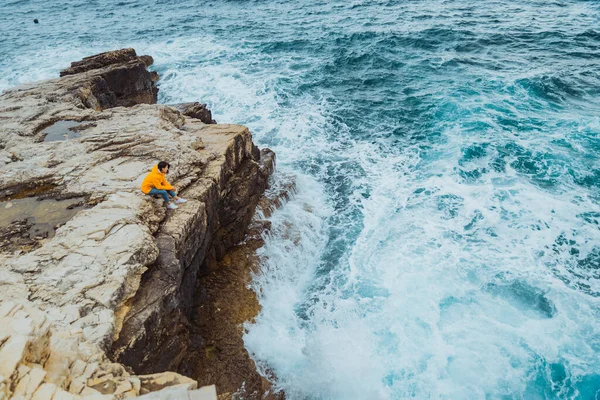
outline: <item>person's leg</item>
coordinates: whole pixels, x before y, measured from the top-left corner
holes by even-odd
[[[178,194],[174,191],[169,191],[169,193],[172,197],[173,195],[173,200],[174,200],[176,204],[186,203],[188,201],[178,196]]]
[[[166,190],[161,190],[154,188],[152,188],[148,194],[149,195],[159,195],[163,198],[164,202],[168,204],[170,201],[170,199],[168,195]]]
[[[168,190],[167,192],[170,196],[172,198],[176,200],[177,200],[178,196],[177,198],[177,194],[176,192],[172,190]]]

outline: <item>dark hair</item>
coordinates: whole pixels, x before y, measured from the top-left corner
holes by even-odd
[[[170,168],[170,164],[165,161],[161,161],[158,163],[158,167],[159,171],[161,171],[166,167]]]

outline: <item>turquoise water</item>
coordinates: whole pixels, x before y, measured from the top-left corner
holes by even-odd
[[[290,399],[600,399],[600,9],[596,1],[359,1],[119,1],[5,1],[0,18],[0,90],[23,82],[53,77],[71,61],[99,51],[131,46],[154,57],[160,77],[160,102],[202,101],[208,103],[217,121],[248,124],[258,143],[278,152],[278,180],[294,174],[300,188],[296,197],[272,216],[273,230],[261,252],[264,270],[252,284],[260,293],[262,311],[254,325],[246,325],[245,345],[262,370],[272,371]]]

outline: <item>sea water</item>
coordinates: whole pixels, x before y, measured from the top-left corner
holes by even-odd
[[[132,0],[69,0],[65,1],[1,0],[0,90],[24,82],[53,77],[73,60],[102,51],[130,46],[153,57],[160,76],[159,102],[199,101],[208,103],[217,121],[247,124],[260,146],[273,148],[279,157],[275,179],[294,174],[299,193],[271,217],[273,227],[260,254],[264,264],[251,285],[257,290],[262,309],[254,324],[246,324],[245,345],[261,370],[276,375],[276,386],[286,391],[288,399],[599,399],[600,395],[600,8],[598,1],[571,0],[473,1],[459,0],[258,0],[254,1]]]

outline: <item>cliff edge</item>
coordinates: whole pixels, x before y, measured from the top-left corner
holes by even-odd
[[[198,276],[213,273],[230,249],[246,236],[248,227],[274,168],[274,154],[269,149],[258,150],[248,129],[241,125],[215,124],[205,106],[195,103],[174,107],[156,104],[158,75],[146,69],[153,62],[150,56],[138,56],[131,48],[85,58],[62,71],[60,78],[17,87],[0,94],[0,323],[0,399],[14,397],[42,399],[88,397],[119,398],[145,395],[172,396],[165,391],[196,389],[196,381],[168,371],[178,370],[190,344],[190,318],[198,288]],[[142,194],[139,189],[142,178],[160,159],[171,162],[169,180],[189,202],[168,213],[159,200]],[[215,387],[189,393],[190,398],[211,394]]]

